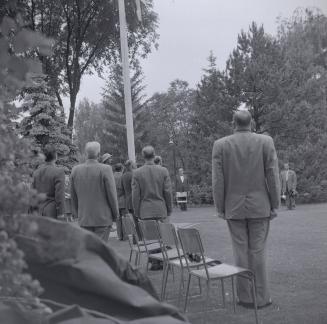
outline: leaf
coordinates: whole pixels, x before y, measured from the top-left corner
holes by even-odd
[[[28,72],[28,65],[22,59],[15,57],[11,57],[8,64],[9,74],[10,74],[15,78],[19,80],[25,80],[27,72]]]
[[[38,61],[31,59],[26,59],[25,61],[29,72],[37,74],[41,74],[42,72],[42,63]]]
[[[3,36],[8,36],[8,34],[12,31],[16,30],[16,25],[15,21],[11,18],[8,17],[4,17],[1,24],[0,29],[1,32]]]
[[[15,36],[13,43],[14,50],[19,53],[26,51],[29,49],[34,47],[36,42],[37,35],[34,32],[23,29]]]
[[[7,64],[9,60],[10,57],[8,53],[9,46],[8,42],[5,38],[1,38],[0,41],[0,66],[7,66]]]

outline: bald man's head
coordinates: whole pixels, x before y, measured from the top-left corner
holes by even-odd
[[[96,142],[88,142],[85,147],[85,151],[87,159],[94,159],[98,158],[98,157],[100,153],[100,143]]]
[[[237,129],[239,128],[246,129],[251,129],[251,123],[252,117],[249,111],[245,110],[239,110],[234,113],[233,120],[234,124]]]

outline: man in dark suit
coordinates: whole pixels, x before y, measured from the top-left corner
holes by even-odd
[[[176,185],[175,192],[176,190],[176,195],[182,195],[179,200],[182,201],[182,199],[185,199],[187,202],[187,197],[189,189],[189,182],[188,178],[184,173],[183,167],[178,170],[179,173],[177,177],[176,178]],[[181,202],[179,202],[181,210],[186,211],[187,209],[187,203]],[[184,193],[186,193],[185,198],[184,197]]]
[[[123,235],[122,218],[126,213],[126,207],[125,196],[123,188],[122,180],[123,170],[123,166],[121,163],[117,163],[114,168],[115,169],[114,176],[116,187],[118,203],[119,211],[119,217],[116,222],[117,226],[117,235],[120,240],[123,240]]]
[[[72,210],[73,216],[77,216],[80,226],[88,230],[93,232],[106,242],[109,238],[110,230],[113,223],[119,216],[117,196],[115,182],[111,166],[100,163],[98,161],[100,150],[100,144],[97,142],[88,142],[85,149],[87,159],[85,163],[74,167],[71,174],[71,190]]]
[[[276,210],[279,206],[280,187],[277,156],[272,138],[266,135],[251,133],[251,114],[245,110],[234,113],[234,123],[236,130],[234,134],[217,140],[214,144],[212,156],[212,173],[213,195],[219,218],[226,219],[231,236],[236,265],[242,267],[251,269],[255,275],[258,307],[263,307],[271,304],[271,299],[268,284],[266,266],[266,242],[269,231],[270,220],[277,216]],[[239,303],[246,307],[253,307],[253,301],[248,281],[238,277],[237,284],[237,291]]]
[[[281,173],[281,182],[282,196],[286,196],[286,205],[289,210],[295,208],[295,200],[297,181],[296,173],[292,170],[289,167],[289,163],[285,163],[284,165],[284,169]]]
[[[144,219],[152,219],[167,220],[172,211],[172,193],[170,177],[167,169],[159,165],[154,164],[155,153],[153,146],[145,146],[142,151],[142,155],[145,161],[145,164],[134,172],[132,183],[132,197],[134,213],[137,218]]]
[[[45,159],[45,164],[41,165],[33,174],[32,188],[37,190],[38,192],[46,195],[45,199],[38,205],[39,213],[43,216],[60,219],[64,219],[65,207],[65,174],[63,169],[56,166],[57,154],[56,150],[54,146],[49,144],[45,147],[44,151]]]

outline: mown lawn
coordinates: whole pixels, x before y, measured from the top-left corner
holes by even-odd
[[[297,206],[297,210],[291,211],[281,209],[278,218],[274,219],[271,224],[268,246],[268,265],[270,273],[271,292],[274,303],[271,307],[259,311],[260,323],[320,324],[327,323],[327,204]],[[233,263],[232,249],[226,222],[217,218],[213,207],[205,208],[191,208],[186,212],[175,211],[172,217],[172,222],[188,222],[195,223],[201,234],[207,255],[225,262]],[[208,323],[254,323],[254,312],[238,306],[236,314],[232,313],[230,289],[227,283],[226,291],[227,309],[222,308],[220,287],[212,289],[210,310],[208,317]],[[203,301],[200,297],[191,299],[188,310],[187,315],[191,323],[202,323],[202,309]],[[176,305],[177,301],[178,274],[174,283],[171,277],[168,288],[168,301]],[[128,243],[111,238],[109,243],[121,254],[126,257],[128,256]],[[161,282],[161,271],[154,272],[150,271],[149,276],[159,291]],[[191,293],[198,294],[199,290],[195,281]]]

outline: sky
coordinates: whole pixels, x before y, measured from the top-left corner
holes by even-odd
[[[230,53],[236,47],[238,35],[243,28],[246,32],[252,21],[263,24],[266,32],[272,35],[276,34],[278,17],[286,18],[291,17],[295,9],[299,8],[314,7],[319,8],[327,15],[327,0],[154,0],[154,10],[159,14],[159,24],[158,33],[160,34],[158,51],[154,49],[142,63],[145,79],[146,93],[149,97],[155,92],[162,92],[168,89],[170,82],[178,78],[187,81],[192,88],[200,81],[203,70],[207,65],[207,60],[211,50],[217,58],[218,68],[223,69]],[[105,81],[94,75],[82,78],[81,90],[78,96],[78,101],[85,98],[96,103],[100,102],[102,89]],[[64,106],[70,106],[67,98]]]

